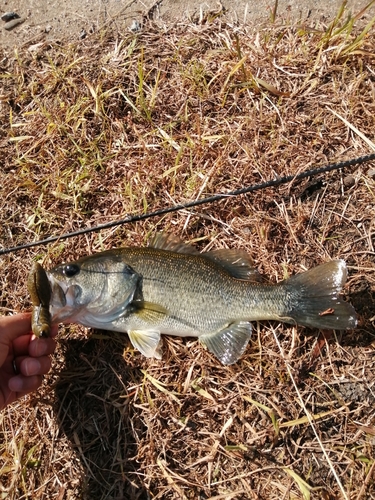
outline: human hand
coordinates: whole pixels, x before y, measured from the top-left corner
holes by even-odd
[[[41,385],[42,379],[42,375],[49,372],[51,365],[51,360],[50,355],[55,351],[56,343],[52,337],[56,336],[57,332],[57,326],[52,326],[51,337],[47,338],[35,338],[31,330],[31,315],[28,313],[22,313],[12,316],[0,317],[0,410],[17,399],[26,394],[36,390]]]

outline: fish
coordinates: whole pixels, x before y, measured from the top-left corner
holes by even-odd
[[[49,308],[52,294],[50,283],[45,270],[39,262],[33,262],[32,266],[29,273],[27,283],[28,290],[31,298],[32,306],[32,314],[31,319],[32,331],[36,337],[47,337],[50,335],[51,327],[51,317]]]
[[[47,273],[52,292],[50,307],[52,323],[77,323],[88,327],[127,333],[133,346],[147,357],[161,359],[161,334],[185,337],[198,337],[201,343],[225,365],[236,363],[244,352],[251,337],[253,321],[274,320],[285,323],[323,329],[347,330],[355,328],[358,320],[353,306],[342,298],[341,292],[347,278],[347,268],[344,260],[331,260],[305,272],[295,275],[276,284],[263,283],[248,254],[242,250],[220,249],[202,253],[176,236],[158,233],[149,247],[128,247],[112,249],[81,258],[73,262],[60,264]]]

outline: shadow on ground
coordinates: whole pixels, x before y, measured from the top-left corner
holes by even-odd
[[[144,424],[134,412],[132,398],[127,389],[138,385],[142,377],[140,370],[126,365],[122,357],[122,347],[114,340],[99,340],[92,338],[88,340],[65,340],[65,358],[66,368],[61,372],[59,380],[56,385],[56,412],[59,417],[59,427],[66,436],[75,450],[84,471],[81,487],[81,499],[145,500],[149,497],[138,470],[136,459],[138,436],[146,430]]]
[[[367,346],[375,341],[375,291],[366,277],[362,276],[352,287],[350,295],[350,301],[358,314],[358,328],[350,335],[344,337],[343,344],[346,345],[363,347]]]

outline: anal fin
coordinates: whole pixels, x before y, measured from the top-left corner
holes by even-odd
[[[202,344],[206,346],[209,351],[216,355],[219,360],[225,365],[230,365],[235,363],[241,356],[244,352],[251,337],[252,329],[251,323],[247,322],[236,322],[238,323],[233,323],[226,328],[213,334],[206,334],[199,337]]]

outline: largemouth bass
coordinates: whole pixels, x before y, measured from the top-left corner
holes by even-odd
[[[156,237],[151,247],[140,248],[134,247],[114,249],[82,258],[77,261],[57,266],[48,273],[52,291],[50,310],[53,323],[77,323],[90,327],[120,332],[127,332],[134,347],[148,357],[162,358],[159,347],[161,334],[196,337],[224,364],[234,364],[243,353],[250,339],[252,330],[251,321],[262,320],[274,320],[316,328],[344,330],[354,328],[357,322],[354,308],[339,295],[347,277],[346,263],[342,260],[333,260],[306,272],[294,276],[275,285],[260,283],[247,253],[236,250],[218,250],[200,254],[197,250],[175,238],[161,234]]]

